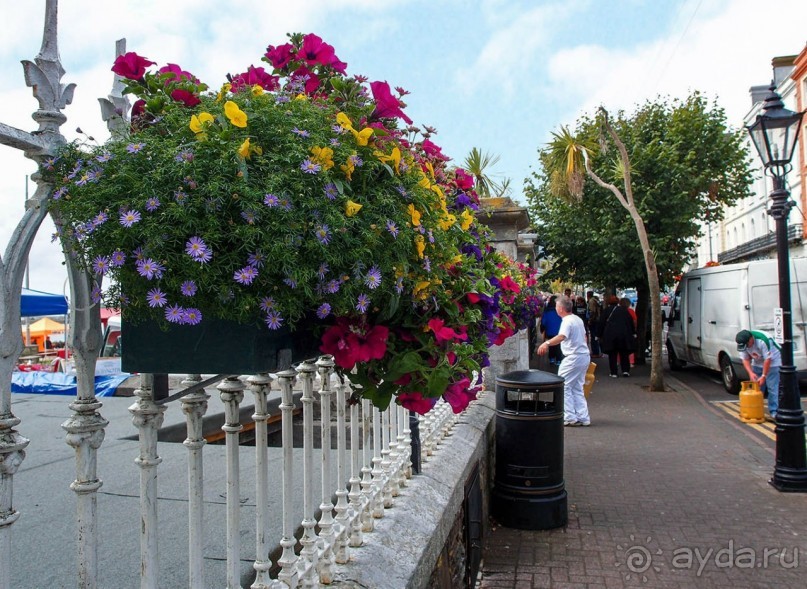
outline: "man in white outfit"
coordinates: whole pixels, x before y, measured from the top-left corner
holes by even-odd
[[[562,320],[558,335],[548,339],[541,344],[538,349],[538,354],[542,355],[548,352],[549,346],[560,344],[563,358],[558,370],[558,376],[564,378],[564,426],[590,426],[590,418],[583,390],[586,373],[590,363],[590,356],[586,338],[585,326],[582,320],[573,313],[573,302],[569,297],[563,296],[556,300],[556,311]]]

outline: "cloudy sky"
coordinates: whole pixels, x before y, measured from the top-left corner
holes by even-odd
[[[625,109],[657,96],[683,97],[698,89],[725,109],[730,122],[739,127],[750,106],[748,87],[770,81],[772,57],[799,53],[807,41],[807,0],[486,0],[100,0],[62,1],[59,14],[59,48],[65,74],[61,82],[78,84],[62,132],[71,140],[77,127],[99,139],[106,137],[96,100],[110,92],[116,39],[127,38],[127,48],[160,64],[177,63],[214,88],[225,80],[225,74],[242,72],[250,65],[258,65],[267,45],[284,43],[288,32],[314,32],[335,47],[337,56],[348,64],[348,74],[362,74],[409,90],[407,113],[418,123],[437,127],[436,142],[459,164],[474,146],[501,157],[493,175],[512,179],[513,198],[520,199],[522,182],[535,164],[537,150],[548,141],[551,132],[602,105],[610,110]],[[33,60],[40,49],[45,0],[0,0],[0,122],[28,131],[37,128],[30,115],[38,107],[24,81],[20,60]],[[22,212],[27,175],[33,172],[32,164],[12,148],[0,146],[0,200],[4,214],[0,218],[0,249],[3,253]],[[62,293],[66,277],[57,245],[51,243],[52,224],[47,220],[32,251],[30,285],[36,289]],[[763,11],[776,15],[778,22],[766,27]]]

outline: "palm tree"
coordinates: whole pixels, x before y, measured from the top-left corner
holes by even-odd
[[[650,293],[652,324],[651,328],[652,350],[650,385],[652,391],[664,391],[661,346],[662,323],[661,318],[660,288],[654,253],[650,246],[645,225],[634,200],[631,178],[631,166],[626,147],[614,130],[606,110],[600,106],[598,118],[602,128],[618,148],[619,159],[614,161],[614,177],[622,178],[624,183],[624,193],[616,186],[603,180],[591,169],[590,158],[597,153],[596,143],[577,138],[567,128],[562,127],[559,133],[554,133],[544,158],[544,165],[550,177],[550,189],[556,196],[578,200],[582,198],[585,175],[589,177],[599,186],[610,191],[631,216],[643,251]]]
[[[501,157],[486,152],[484,153],[478,148],[474,147],[464,161],[465,168],[475,179],[476,190],[480,197],[485,198],[490,198],[498,189],[497,185],[487,173],[490,167],[495,166]]]

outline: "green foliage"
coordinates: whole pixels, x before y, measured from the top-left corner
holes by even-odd
[[[622,113],[612,121],[615,131],[625,144],[629,154],[634,196],[637,208],[644,221],[662,285],[670,285],[690,257],[700,230],[700,220],[720,220],[723,205],[729,205],[750,194],[751,174],[746,165],[747,157],[742,132],[729,129],[722,109],[695,93],[685,100],[647,102],[628,118]],[[559,198],[557,171],[565,168],[565,152],[558,149],[558,140],[539,153],[542,169],[529,179],[525,190],[545,253],[555,261],[549,276],[563,278],[574,276],[577,282],[623,286],[635,286],[647,282],[642,252],[633,220],[612,194],[586,177],[582,199],[578,201]],[[615,146],[605,140],[606,152],[591,160],[592,169],[604,180],[623,189],[623,177]],[[584,117],[566,139],[589,145],[603,140],[596,120]]]

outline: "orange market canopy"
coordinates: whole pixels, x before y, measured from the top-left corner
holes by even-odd
[[[44,317],[30,325],[30,333],[32,336],[43,335],[47,335],[51,333],[64,333],[65,329],[65,325],[48,317]]]

